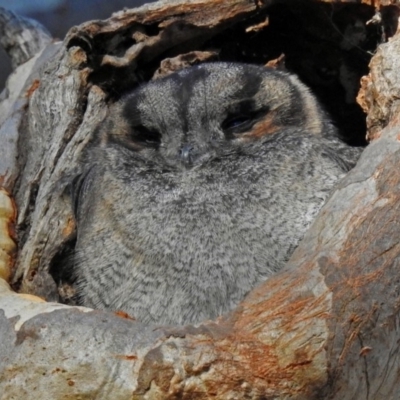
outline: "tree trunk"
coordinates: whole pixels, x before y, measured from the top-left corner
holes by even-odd
[[[375,24],[381,42],[395,33],[398,8],[381,3],[379,15],[372,6],[364,4],[336,5],[301,2],[311,14],[307,18],[299,14],[299,3],[286,1],[210,0],[164,1],[115,14],[108,21],[93,21],[71,29],[63,42],[52,42],[44,30],[1,9],[0,15],[5,47],[9,48],[15,69],[8,82],[0,104],[0,320],[0,399],[179,399],[397,399],[400,391],[399,332],[400,277],[399,254],[400,163],[399,109],[400,87],[400,33],[379,46],[371,61],[369,74],[364,78],[359,100],[368,115],[368,129],[374,140],[365,150],[357,166],[340,183],[283,271],[258,287],[229,315],[197,326],[149,328],[125,316],[51,302],[59,298],[61,289],[54,280],[60,260],[75,236],[75,224],[66,193],[67,178],[73,171],[96,126],[105,115],[108,103],[125,88],[201,61],[212,59],[237,59],[251,47],[251,40],[261,47],[263,31],[283,14],[312,19],[304,28],[316,41],[312,50],[323,48],[327,15],[332,23],[330,37],[347,57],[364,45],[358,42],[348,49],[351,36],[346,29],[338,30],[339,22],[354,14],[368,26]],[[268,47],[256,56],[266,62],[277,55]],[[339,58],[337,69],[349,68],[349,58]],[[286,60],[294,65],[305,60],[291,54]],[[342,95],[352,93],[355,74]],[[28,43],[23,28],[28,26],[31,35]]]

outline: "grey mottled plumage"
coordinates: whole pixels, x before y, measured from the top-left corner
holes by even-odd
[[[77,289],[83,304],[91,307],[125,311],[146,323],[194,323],[221,315],[234,307],[254,287],[282,267],[298,244],[337,181],[353,166],[360,151],[349,147],[337,139],[335,130],[305,86],[295,76],[254,65],[214,63],[193,67],[144,85],[126,96],[114,105],[99,130],[97,143],[88,153],[77,195],[77,238],[74,267],[78,278]]]

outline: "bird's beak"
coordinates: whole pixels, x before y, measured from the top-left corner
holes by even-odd
[[[189,144],[186,144],[182,146],[179,152],[179,157],[185,165],[189,166],[190,165],[193,163],[193,151],[194,147],[193,146]]]

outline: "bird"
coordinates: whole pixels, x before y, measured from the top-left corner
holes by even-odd
[[[77,231],[72,267],[79,304],[97,309],[126,312],[141,322],[150,325],[180,325],[195,324],[224,315],[236,307],[250,291],[284,266],[337,183],[356,163],[361,151],[344,143],[330,119],[311,92],[296,75],[258,65],[232,62],[215,62],[196,65],[143,84],[124,94],[110,106],[107,116],[96,130],[92,144],[88,147],[73,185],[72,195]]]

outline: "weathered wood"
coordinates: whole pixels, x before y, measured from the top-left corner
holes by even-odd
[[[367,148],[357,166],[339,185],[284,270],[253,291],[231,315],[194,327],[163,327],[152,329],[118,315],[46,302],[37,297],[12,291],[5,281],[8,271],[0,279],[0,399],[10,398],[199,399],[213,398],[224,399],[397,399],[400,390],[398,309],[399,291],[398,241],[400,226],[398,222],[400,145],[395,87],[400,87],[400,34],[381,46],[371,62],[370,84],[365,87],[365,98],[371,99],[368,110],[385,105],[381,136]],[[9,96],[0,105],[8,111],[1,129],[0,164],[1,185],[12,191],[18,206],[19,253],[12,283],[21,285],[20,290],[49,298],[58,298],[57,288],[49,273],[54,257],[74,235],[74,223],[66,192],[67,178],[74,170],[95,126],[102,120],[107,108],[107,72],[113,77],[120,72],[130,85],[139,79],[145,65],[194,51],[198,43],[236,22],[253,16],[274,2],[235,0],[175,1],[148,5],[138,10],[118,13],[106,22],[92,22],[71,30],[63,44],[50,44],[32,59],[15,70],[15,77],[9,80]],[[9,239],[14,210],[7,193],[1,190],[0,197],[0,243],[7,265],[14,249]],[[12,124],[14,135],[11,143],[6,140],[7,124]],[[14,157],[5,157],[9,142]],[[159,66],[156,62],[150,69],[153,74]],[[137,43],[126,42],[130,34]],[[175,58],[178,64],[186,58]]]
[[[2,7],[0,7],[0,42],[2,46],[6,51],[10,57],[13,71],[18,66],[24,63],[30,59],[51,42],[51,34],[40,24],[36,21],[18,16]]]
[[[13,261],[15,257],[16,245],[15,240],[15,236],[13,229],[15,225],[16,211],[15,205],[9,193],[4,188],[0,188],[0,278],[6,281],[10,280],[12,272]]]
[[[386,125],[394,126],[398,126],[400,122],[399,118],[400,106],[399,102],[400,94],[400,88],[398,85],[398,73],[396,70],[398,63],[398,55],[400,51],[400,42],[397,38],[397,34],[396,39],[392,39],[389,43],[382,44],[378,49],[370,64],[370,73],[361,80],[361,89],[358,98],[359,103],[367,114],[368,139],[372,140],[380,136],[382,130]]]
[[[0,8],[0,42],[10,57],[14,71],[8,79],[0,103],[0,134],[3,144],[0,149],[0,185],[11,190],[19,173],[17,158],[18,154],[17,145],[19,134],[20,125],[28,103],[28,98],[25,94],[29,87],[35,84],[35,65],[42,52],[51,41],[51,37],[45,28],[35,21],[17,16],[4,8]]]

